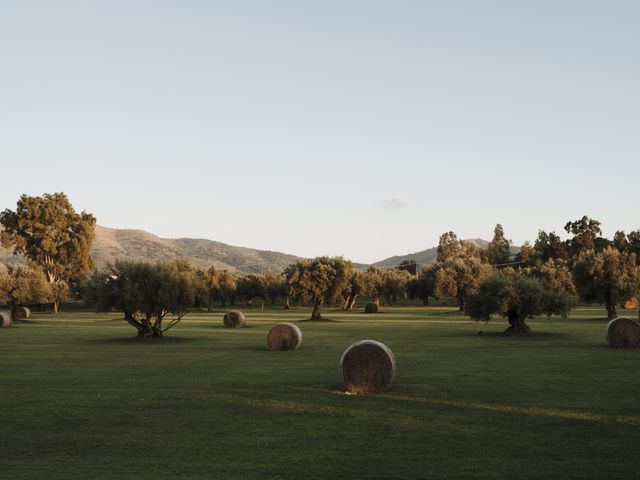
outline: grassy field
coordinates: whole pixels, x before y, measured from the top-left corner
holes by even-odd
[[[536,334],[528,338],[508,338],[497,334],[507,326],[503,320],[478,325],[448,308],[394,308],[377,315],[326,310],[323,322],[300,321],[304,337],[300,351],[271,353],[265,349],[266,330],[278,320],[297,321],[308,317],[307,310],[249,310],[247,328],[240,330],[221,329],[221,313],[191,315],[162,340],[132,340],[134,330],[113,314],[73,313],[54,318],[43,314],[0,331],[0,479],[147,479],[194,479],[325,478],[398,479],[507,478],[532,479],[639,478],[637,454],[640,443],[640,352],[608,349],[603,341],[604,313],[601,309],[576,309],[569,320],[542,319],[529,322]],[[339,355],[351,343],[364,337],[384,341],[396,354],[399,373],[390,393],[377,396],[349,396],[342,393],[338,372]]]

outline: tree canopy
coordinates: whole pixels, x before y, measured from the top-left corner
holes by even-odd
[[[581,252],[574,261],[573,268],[574,283],[580,298],[585,301],[597,301],[604,304],[607,310],[608,317],[611,319],[617,316],[616,303],[625,301],[637,293],[640,279],[640,272],[635,253],[621,252],[613,247],[609,247],[598,253],[592,249]]]
[[[511,249],[512,241],[505,238],[503,228],[501,224],[497,224],[494,230],[494,236],[490,243],[486,246],[486,253],[488,262],[495,265],[500,265],[509,263],[511,259]]]
[[[21,195],[15,211],[7,209],[0,214],[0,223],[4,229],[0,235],[2,246],[12,250],[14,254],[21,254],[45,271],[49,283],[63,281],[68,284],[86,277],[93,267],[91,252],[96,220],[94,216],[85,212],[77,213],[64,193],[54,193],[36,197]],[[54,298],[54,312],[58,310],[58,300]]]
[[[43,272],[38,268],[27,265],[8,265],[6,271],[0,271],[0,304],[5,304],[9,307],[13,319],[15,320],[18,307],[34,303],[46,303],[50,301],[51,291],[45,277]]]
[[[107,266],[104,271],[94,273],[86,289],[86,302],[100,311],[108,312],[114,309],[124,312],[124,319],[137,330],[139,337],[162,337],[165,332],[180,322],[183,317],[194,304],[196,291],[196,284],[193,272],[180,262],[151,264],[143,262],[118,261]],[[162,325],[165,318],[171,312],[174,316],[167,325]]]
[[[286,273],[287,281],[291,288],[291,296],[313,304],[313,310],[311,316],[311,320],[321,320],[320,308],[323,303],[336,301],[346,287],[352,270],[352,263],[342,257],[316,257],[318,258],[299,260],[287,268]]]
[[[479,285],[478,289],[467,296],[465,310],[473,319],[488,321],[494,314],[507,318],[509,325],[505,333],[522,334],[530,333],[530,327],[524,322],[528,318],[543,315],[559,315],[565,318],[571,307],[569,295],[549,288],[545,285],[542,279],[530,276],[521,271],[512,271],[508,272],[498,271],[487,278]]]

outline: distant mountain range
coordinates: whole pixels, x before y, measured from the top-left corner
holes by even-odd
[[[181,258],[188,260],[194,267],[207,268],[213,265],[217,268],[226,269],[240,273],[254,273],[281,272],[286,266],[301,258],[296,256],[279,252],[260,250],[230,245],[212,240],[183,238],[177,239],[165,239],[141,230],[121,229],[113,229],[97,225],[92,252],[95,265],[100,269],[108,262],[120,259],[156,262]],[[406,260],[413,260],[419,264],[429,264],[435,262],[437,255],[437,246],[418,252],[400,256],[394,256],[372,264],[384,268],[391,268]],[[8,250],[0,247],[0,261],[5,262],[15,258]],[[471,239],[478,247],[485,247],[489,242],[482,239]],[[362,270],[368,265],[355,263],[355,267]],[[516,253],[519,248],[513,247]]]

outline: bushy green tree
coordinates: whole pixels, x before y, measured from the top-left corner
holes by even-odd
[[[44,274],[39,268],[26,265],[8,265],[5,271],[0,271],[0,304],[6,304],[9,308],[13,319],[16,320],[16,312],[19,307],[33,303],[46,303],[50,301],[51,291]]]
[[[287,270],[287,281],[291,288],[291,292],[294,297],[311,304],[313,308],[310,320],[321,320],[321,305],[326,302],[333,302],[337,300],[346,287],[352,270],[352,263],[342,257],[316,257],[318,258],[299,260]]]
[[[570,295],[548,288],[540,278],[533,277],[521,271],[497,271],[483,281],[475,291],[467,295],[465,310],[473,319],[488,321],[494,315],[506,317],[509,325],[505,333],[514,334],[527,334],[532,332],[526,323],[526,319],[542,315],[558,315],[566,317],[571,307]]]
[[[581,252],[576,258],[573,265],[574,284],[581,299],[585,301],[596,301],[604,304],[607,310],[608,318],[612,319],[617,316],[616,304],[625,301],[637,293],[640,279],[640,268],[637,264],[636,255],[633,253],[621,252],[614,248],[609,247],[598,253],[592,249]]]
[[[286,298],[288,293],[288,286],[286,281],[286,277],[282,274],[265,273],[266,287],[266,292],[271,304],[273,305],[277,304],[280,298]]]
[[[574,236],[566,242],[573,256],[588,250],[594,250],[598,252],[602,251],[610,242],[601,236],[602,232],[600,227],[601,223],[598,220],[592,219],[585,215],[581,219],[567,223],[564,228],[566,232]]]
[[[441,262],[453,257],[459,257],[461,254],[461,243],[458,239],[457,235],[453,231],[449,231],[442,234],[439,239],[439,243],[437,249],[437,261]]]
[[[237,279],[233,273],[225,269],[217,269],[213,266],[205,271],[197,271],[197,277],[199,281],[198,298],[200,305],[206,307],[210,312],[213,308],[213,305],[216,300],[221,302],[223,309],[231,299],[235,292],[237,287]]]
[[[396,302],[400,299],[403,298],[406,292],[406,284],[412,279],[412,275],[407,270],[395,269],[390,269],[385,271],[383,277],[384,281],[383,288],[386,304],[389,305]]]
[[[428,305],[430,296],[434,296],[435,292],[435,276],[436,272],[434,267],[427,265],[423,270],[418,277],[410,280],[406,286],[407,295],[411,300],[420,299],[424,305]]]
[[[369,296],[372,302],[379,306],[380,298],[384,293],[384,272],[381,268],[372,266],[367,269],[365,273],[366,277],[366,289],[365,293]]]
[[[573,280],[573,275],[568,265],[568,261],[557,259],[550,259],[543,263],[539,263],[532,267],[523,268],[522,271],[531,276],[541,279],[545,287],[561,293],[573,294],[577,292]]]
[[[343,293],[343,300],[342,308],[346,310],[352,310],[359,296],[364,294],[369,291],[369,276],[367,273],[358,271],[353,271],[350,275],[345,289]]]
[[[251,274],[238,278],[235,294],[246,301],[247,305],[251,305],[257,298],[261,303],[261,307],[264,308],[264,302],[268,299],[267,286],[267,280],[264,275],[254,274]]]
[[[96,218],[87,212],[77,213],[64,193],[54,193],[36,197],[22,195],[18,201],[16,211],[8,209],[0,214],[0,223],[4,229],[0,235],[2,245],[12,250],[14,254],[22,254],[45,272],[48,282],[52,283],[62,281],[68,285],[86,277],[93,267],[91,256],[91,246],[93,241]],[[58,313],[59,297],[53,297],[54,312]]]
[[[448,296],[456,298],[461,312],[464,308],[465,296],[477,288],[480,284],[492,271],[491,266],[483,262],[477,257],[472,256],[470,257],[453,257],[441,262],[437,262],[434,266],[435,272],[435,285],[434,292],[436,297]]]
[[[548,233],[541,229],[534,244],[534,259],[537,261],[545,262],[550,259],[562,259],[566,260],[570,258],[569,250],[567,246],[554,231]]]
[[[194,303],[197,286],[193,272],[180,262],[151,264],[143,262],[117,261],[100,272],[95,272],[86,288],[86,302],[100,311],[108,312],[114,309],[122,311],[127,322],[137,330],[138,336],[143,338],[162,337],[164,333],[179,323]],[[164,325],[163,322],[168,313],[174,314],[168,324]]]
[[[488,262],[494,265],[500,265],[508,263],[511,261],[511,249],[512,241],[505,238],[503,228],[501,224],[497,224],[494,230],[494,236],[490,243],[487,245],[486,252]]]

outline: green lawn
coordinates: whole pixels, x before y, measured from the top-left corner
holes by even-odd
[[[529,322],[536,334],[528,338],[507,338],[498,334],[507,324],[499,320],[479,325],[448,308],[394,308],[377,315],[325,310],[325,322],[300,322],[304,340],[299,352],[267,352],[265,342],[268,327],[279,320],[298,321],[308,317],[308,310],[248,310],[248,327],[240,330],[221,329],[221,313],[191,315],[162,340],[132,340],[134,330],[115,315],[84,313],[63,314],[57,318],[37,313],[33,319],[0,331],[0,479],[79,479],[96,478],[211,479],[314,478],[410,479],[497,478],[532,479],[639,478],[637,454],[640,444],[640,352],[606,348],[603,336],[605,322],[602,309],[576,309],[569,320],[543,319]],[[396,354],[399,373],[390,393],[377,396],[349,396],[342,393],[338,370],[339,356],[349,344],[364,337],[384,341]]]

